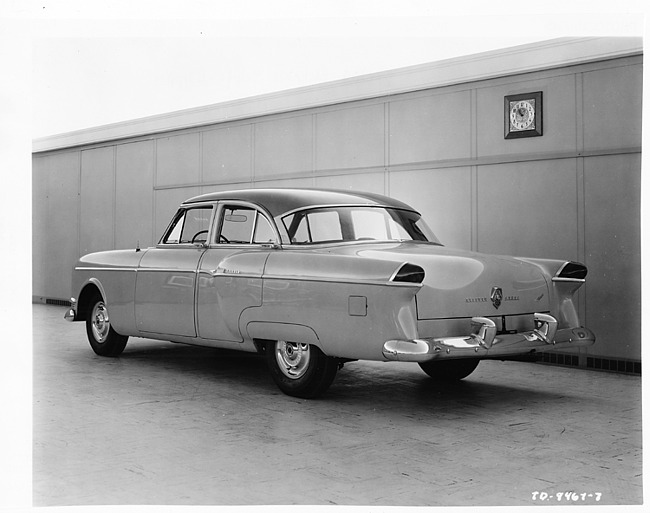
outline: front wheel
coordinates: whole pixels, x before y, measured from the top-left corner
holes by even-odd
[[[314,398],[326,391],[333,381],[338,369],[338,361],[334,358],[326,356],[317,346],[302,343],[279,341],[267,343],[266,350],[266,358],[268,367],[272,377],[277,386],[287,395],[304,398]]]
[[[94,352],[99,355],[112,357],[117,356],[122,353],[128,340],[128,336],[120,335],[113,329],[111,325],[107,307],[102,297],[96,294],[91,301],[89,313],[86,319],[86,325],[87,337]]]
[[[424,362],[419,364],[424,372],[437,381],[458,381],[468,376],[475,370],[479,363],[479,359],[470,358],[472,359],[444,360]]]

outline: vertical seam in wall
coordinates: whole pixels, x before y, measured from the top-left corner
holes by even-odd
[[[576,149],[579,156],[576,159],[576,178],[577,196],[576,200],[577,210],[577,258],[582,262],[586,262],[586,214],[585,173],[585,160],[583,155],[584,149],[584,73],[577,73],[575,76],[576,114]],[[578,305],[580,317],[586,325],[588,325],[587,316],[587,282],[580,292]]]
[[[477,123],[477,89],[472,89],[469,91],[470,95],[470,149],[470,155],[472,159],[476,159],[477,157],[478,136]]]
[[[470,167],[470,217],[470,246],[473,251],[478,251],[478,202],[479,198],[478,183],[478,166],[474,165]],[[470,153],[472,160],[477,158],[478,137],[477,120],[477,89],[470,89]]]
[[[578,157],[576,160],[576,177],[577,197],[576,201],[577,209],[577,257],[579,261],[586,262],[586,201],[585,188],[584,157]],[[587,298],[586,290],[588,283],[585,283],[579,296],[579,313],[580,317],[586,324],[587,306],[586,304]]]
[[[116,233],[117,197],[117,143],[113,147],[113,167],[112,171],[113,177],[113,191],[112,212],[113,210],[112,219],[112,241],[111,248],[116,250]]]
[[[583,81],[584,73],[578,73],[574,75],[575,79],[576,115],[576,150],[578,155],[583,155],[584,149],[584,96],[583,91],[584,79]]]
[[[81,258],[81,192],[82,168],[82,151],[78,151],[78,177],[77,194],[78,194],[76,203],[77,207],[77,258]]]
[[[199,194],[203,194],[204,190],[204,171],[203,167],[204,163],[203,154],[203,136],[204,132],[199,130],[198,134],[199,138],[199,147],[198,152],[199,150]]]
[[[157,183],[157,153],[158,137],[154,138],[152,148],[153,154],[152,158],[153,166],[152,181],[153,179],[152,188],[152,223],[152,244],[154,245],[158,242],[156,239],[156,213],[157,197],[155,187]]]
[[[313,112],[311,116],[312,118],[312,136],[311,140],[312,144],[312,186],[316,187],[316,179],[317,157],[317,141],[316,143],[317,135],[317,113]]]
[[[479,196],[478,191],[478,166],[471,166],[470,171],[471,219],[470,224],[471,222],[471,251],[478,251],[478,200]]]
[[[256,152],[256,146],[255,131],[256,123],[252,122],[249,126],[250,126],[250,147],[248,177],[248,181],[251,188],[253,188],[256,180],[255,165],[256,167],[256,160],[255,156]]]
[[[390,197],[390,173],[389,168],[391,155],[390,154],[390,102],[384,102],[384,174],[384,194]]]

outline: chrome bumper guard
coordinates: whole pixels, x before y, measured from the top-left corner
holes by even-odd
[[[76,300],[75,298],[71,298],[70,303],[71,301],[71,306],[66,312],[64,316],[64,319],[70,322],[74,322],[76,319]]]
[[[493,320],[483,317],[472,317],[472,331],[468,336],[462,337],[430,338],[407,340],[390,340],[385,343],[382,351],[385,358],[392,361],[424,362],[436,359],[459,358],[481,358],[522,355],[553,350],[589,346],[595,342],[595,335],[585,327],[558,329],[556,319],[550,315],[541,313],[534,313],[535,328],[531,331],[511,334],[497,334],[497,328]]]

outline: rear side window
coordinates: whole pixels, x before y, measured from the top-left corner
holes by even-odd
[[[291,241],[298,244],[305,243],[315,243],[343,241],[342,227],[339,213],[335,210],[315,210],[307,212],[300,212],[284,220],[289,232],[291,233]]]

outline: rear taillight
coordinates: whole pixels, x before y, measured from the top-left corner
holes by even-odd
[[[584,280],[586,276],[588,271],[586,266],[580,263],[576,262],[566,262],[555,275],[554,279],[563,280]]]
[[[413,264],[405,263],[398,270],[394,275],[390,281],[397,282],[422,283],[425,276],[425,271],[419,266]]]

